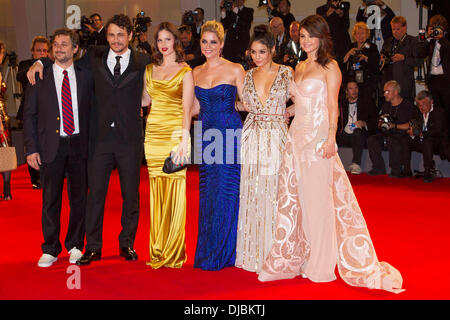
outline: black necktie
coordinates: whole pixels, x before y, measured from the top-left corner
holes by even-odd
[[[120,76],[120,68],[121,70],[120,59],[123,57],[119,56],[117,56],[115,57],[117,62],[116,63],[115,67],[114,68],[114,77],[116,81]]]

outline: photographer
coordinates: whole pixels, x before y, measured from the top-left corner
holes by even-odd
[[[368,40],[370,33],[368,26],[363,22],[357,22],[353,28],[352,37],[356,42],[351,43],[351,48],[344,57],[343,61],[346,67],[344,70],[344,79],[355,79],[359,86],[362,95],[369,99],[374,99],[377,85],[379,79],[378,64],[380,57],[379,53],[375,44],[369,42]]]
[[[382,83],[386,83],[387,81],[394,80],[400,84],[402,92],[401,94],[403,98],[408,99],[412,102],[414,101],[415,93],[415,83],[414,68],[420,66],[424,60],[420,58],[419,50],[420,49],[418,38],[407,34],[407,22],[405,18],[401,16],[396,16],[391,20],[391,25],[393,36],[385,41],[382,48],[380,62],[382,66]]]
[[[140,11],[133,20],[133,34],[132,43],[136,50],[142,53],[146,53],[152,56],[152,49],[147,39],[147,33],[152,21],[150,17],[146,17],[144,11]]]
[[[194,10],[190,10],[185,12],[182,17],[182,21],[181,24],[184,25],[188,25],[191,29],[193,38],[200,39],[201,27],[203,25],[204,19],[204,10],[199,7]]]
[[[412,176],[409,165],[409,159],[408,142],[409,136],[407,132],[410,126],[410,121],[416,116],[417,110],[409,99],[403,99],[400,94],[401,88],[397,81],[391,80],[384,85],[384,92],[385,102],[382,108],[378,122],[378,128],[382,131],[371,136],[367,140],[367,145],[370,158],[372,162],[372,169],[367,173],[370,175],[376,175],[385,174],[385,164],[382,156],[382,152],[385,146],[389,153],[389,167],[391,168],[390,177],[397,178]]]
[[[224,58],[234,62],[242,62],[244,59],[245,52],[248,46],[250,38],[250,30],[253,19],[254,10],[244,6],[245,0],[221,0],[220,4],[221,10],[221,22],[226,32],[226,36],[223,51]]]
[[[286,52],[283,58],[282,64],[287,65],[291,67],[295,70],[296,65],[301,61],[307,60],[307,55],[305,51],[303,51],[300,45],[300,21],[295,21],[291,23],[289,30],[289,34],[290,38],[286,48]]]
[[[350,48],[351,42],[350,36],[348,32],[348,29],[350,25],[349,15],[350,3],[345,1],[337,0],[327,0],[327,4],[321,6],[316,9],[316,13],[324,17],[328,24],[330,29],[330,32],[333,43],[334,57],[342,69],[343,58]]]
[[[356,22],[363,22],[367,23],[368,20],[374,13],[372,15],[368,15],[368,7],[373,5],[377,5],[380,9],[381,16],[380,29],[373,28],[371,29],[370,40],[372,43],[376,44],[379,51],[382,49],[384,41],[392,37],[392,32],[390,23],[395,16],[395,14],[392,9],[388,6],[381,0],[363,0],[362,4],[358,10],[356,18]]]
[[[193,37],[192,30],[190,26],[186,25],[181,25],[178,29],[179,33],[179,37],[182,44],[185,55],[185,60],[193,70],[197,66],[203,64],[206,60],[201,55],[201,50],[200,45],[198,39]]]
[[[295,19],[294,15],[290,12],[291,6],[291,4],[289,0],[283,0],[277,1],[279,5],[275,6],[271,3],[276,1],[272,0],[267,0],[268,11],[269,17],[269,21],[274,17],[279,17],[283,20],[284,26],[286,30],[289,30],[291,23],[296,20]]]
[[[366,144],[366,141],[368,134],[376,129],[376,122],[377,116],[376,112],[376,107],[372,99],[367,99],[359,94],[359,90],[357,82],[351,78],[345,85],[346,99],[340,103],[340,113],[338,125],[338,129],[336,139],[338,146],[351,147],[353,156],[352,163],[348,169],[353,174],[361,174],[361,160],[363,149]]]
[[[107,45],[108,43],[106,39],[106,31],[103,25],[102,19],[100,15],[97,13],[95,13],[90,16],[91,24],[85,24],[85,26],[89,29],[90,33],[89,41],[88,44],[91,45]]]
[[[427,41],[424,42],[425,46],[425,51],[428,57],[429,67],[426,81],[427,85],[433,96],[435,102],[446,111],[447,117],[447,123],[450,123],[450,41],[445,37],[448,30],[448,24],[446,18],[440,15],[437,15],[430,18],[427,33]]]
[[[411,138],[409,141],[409,150],[408,165],[410,166],[411,151],[421,152],[423,156],[424,174],[424,182],[432,182],[434,179],[434,166],[433,155],[436,154],[443,155],[443,144],[447,137],[447,131],[448,131],[445,114],[445,111],[435,104],[432,95],[429,91],[423,90],[415,98],[417,106],[420,111],[420,113],[411,123],[409,130],[407,131]]]

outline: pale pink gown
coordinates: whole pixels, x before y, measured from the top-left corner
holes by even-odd
[[[327,83],[319,79],[309,78],[302,81],[297,85],[293,80],[290,87],[291,94],[295,97],[295,117],[290,127],[279,175],[277,202],[278,210],[276,221],[276,229],[272,247],[258,278],[261,281],[288,279],[301,275],[315,282],[326,282],[336,280],[335,269],[337,263],[339,273],[343,280],[350,285],[386,290],[397,293],[402,291],[402,277],[398,270],[385,262],[379,262],[363,216],[344,168],[338,155],[326,160],[316,151],[328,136],[329,124],[327,104]]]

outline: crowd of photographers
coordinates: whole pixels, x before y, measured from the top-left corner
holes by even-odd
[[[385,174],[387,170],[382,155],[383,150],[389,152],[390,176],[397,178],[411,176],[411,151],[422,152],[425,171],[420,173],[426,182],[434,181],[436,170],[432,156],[437,155],[444,159],[450,160],[448,124],[450,120],[450,45],[447,18],[438,14],[430,18],[425,31],[416,36],[407,35],[407,22],[404,17],[396,16],[388,4],[380,0],[362,0],[356,16],[356,23],[351,31],[349,17],[350,3],[339,0],[324,0],[324,4],[316,9],[316,13],[322,15],[329,25],[334,46],[334,55],[340,66],[343,76],[339,124],[337,139],[339,145],[352,148],[353,154],[352,165],[347,169],[354,174],[361,173],[361,161],[363,149],[367,148],[373,166],[368,173],[372,175]],[[276,38],[275,62],[293,67],[307,58],[300,45],[300,25],[291,12],[291,2],[287,0],[260,0],[258,5],[266,7],[270,29]],[[254,66],[247,52],[254,9],[245,6],[245,0],[220,0],[221,21],[226,31],[225,43],[222,54],[225,59],[242,64],[247,71]],[[200,29],[204,20],[204,9],[198,8],[184,12],[179,27],[180,37],[186,56],[186,62],[193,68],[205,62],[200,50]],[[96,12],[88,17],[82,16],[80,35],[82,49],[90,45],[107,45],[106,35],[101,16]],[[147,38],[147,32],[152,20],[140,11],[134,19],[133,45],[138,50],[152,54],[152,47]],[[19,66],[18,81],[22,81],[23,71],[40,56],[34,51],[43,46],[47,47],[45,54],[50,54],[49,42],[39,38],[32,42],[32,59],[22,62]],[[424,66],[427,89],[416,94],[415,68]],[[30,170],[33,187],[39,187],[39,174]],[[17,115],[20,121],[21,109]]]

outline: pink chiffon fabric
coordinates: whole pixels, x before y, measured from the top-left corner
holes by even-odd
[[[317,151],[328,135],[329,125],[327,103],[327,86],[325,81],[309,78],[297,84],[293,81],[290,86],[291,93],[295,98],[295,117],[289,129],[285,150],[280,168],[278,185],[276,229],[271,250],[258,277],[259,281],[269,281],[293,278],[300,275],[316,282],[326,282],[336,280],[335,270],[336,264],[341,278],[350,285],[384,290],[396,293],[402,292],[402,277],[399,271],[386,262],[379,262],[363,216],[344,168],[338,155],[326,160]]]

